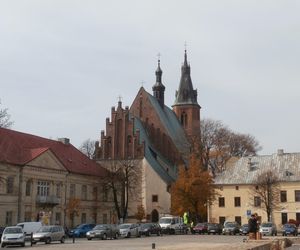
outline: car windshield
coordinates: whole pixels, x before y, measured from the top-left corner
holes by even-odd
[[[245,224],[241,227],[245,228],[248,228],[248,224]]]
[[[92,229],[95,230],[102,230],[107,228],[107,226],[105,225],[97,225]]]
[[[21,228],[19,227],[16,227],[12,228],[6,228],[4,232],[6,234],[12,234],[23,233]]]
[[[37,231],[40,232],[51,232],[52,227],[48,226],[43,226]]]
[[[172,222],[172,218],[161,218],[159,221],[159,223],[164,224],[170,224]]]
[[[199,223],[195,226],[198,227],[202,227],[206,225],[205,223]]]
[[[284,227],[289,228],[291,228],[295,226],[292,224],[285,224]]]
[[[141,228],[148,228],[152,225],[150,224],[143,224],[142,223]]]
[[[236,227],[236,224],[232,223],[227,223],[225,227]]]
[[[260,226],[263,227],[272,227],[272,223],[264,223]]]
[[[131,227],[131,224],[121,224],[119,227],[119,229],[126,229]]]

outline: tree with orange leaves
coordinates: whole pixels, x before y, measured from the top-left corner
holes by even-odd
[[[195,152],[191,154],[188,169],[182,166],[179,168],[179,172],[178,177],[176,181],[171,187],[171,210],[172,214],[177,215],[181,215],[185,212],[189,212],[190,218],[197,221],[206,220],[207,214],[207,206],[212,203],[214,199],[216,194],[213,187],[213,181],[212,177],[209,172],[203,169],[201,160]]]

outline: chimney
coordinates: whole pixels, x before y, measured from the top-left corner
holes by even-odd
[[[68,138],[58,138],[58,141],[64,143],[62,144],[69,145],[70,143],[70,139]]]
[[[277,155],[280,156],[282,156],[284,154],[284,150],[282,149],[278,149],[277,151]]]

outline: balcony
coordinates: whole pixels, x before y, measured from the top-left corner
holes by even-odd
[[[36,199],[36,203],[41,204],[56,205],[60,204],[60,198],[59,198],[56,196],[51,195],[49,196],[37,196]]]

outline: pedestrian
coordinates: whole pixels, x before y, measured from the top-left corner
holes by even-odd
[[[257,218],[255,214],[252,214],[248,221],[249,233],[249,239],[256,239],[256,233],[258,228],[257,227]]]

